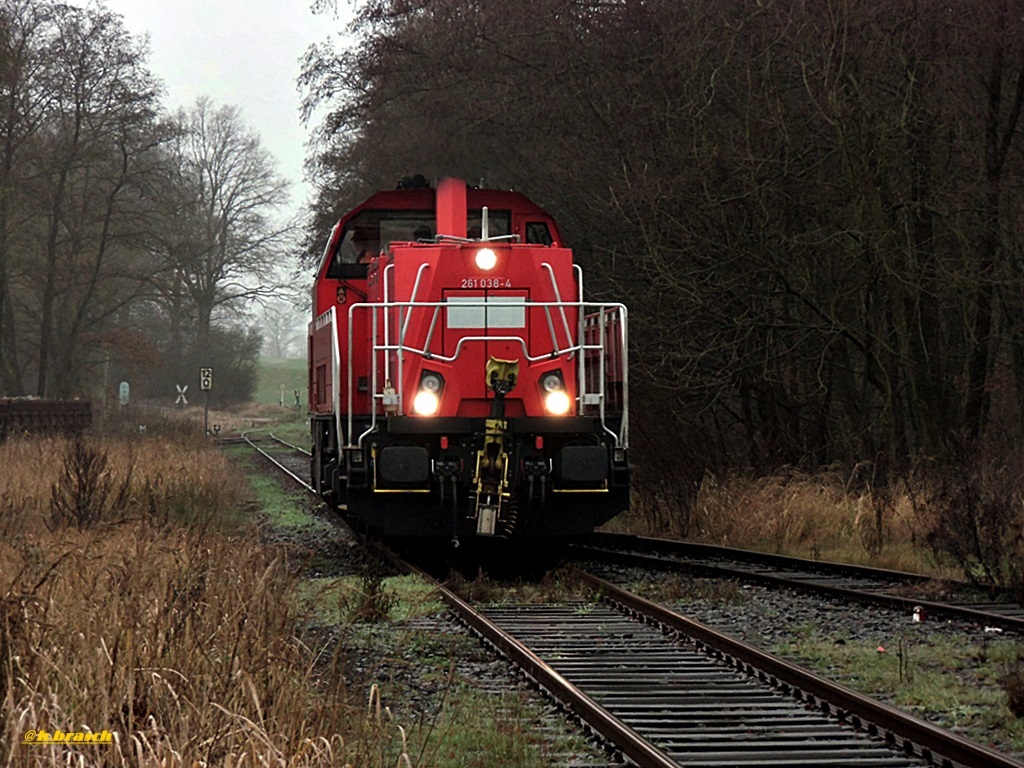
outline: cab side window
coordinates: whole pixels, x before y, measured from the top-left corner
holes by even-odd
[[[345,278],[366,277],[366,265],[370,256],[374,255],[380,247],[363,237],[358,237],[354,227],[348,226],[344,232],[333,257],[326,277],[338,279]]]
[[[366,264],[380,252],[380,224],[373,212],[355,218],[346,225],[332,259],[327,276],[336,279],[366,277]]]
[[[427,210],[368,210],[362,212],[347,222],[332,258],[327,277],[338,279],[351,278],[366,278],[367,264],[393,242],[428,241],[433,237],[434,212]]]
[[[553,242],[547,222],[528,222],[526,225],[526,242],[529,244],[537,244],[546,246],[550,246]]]

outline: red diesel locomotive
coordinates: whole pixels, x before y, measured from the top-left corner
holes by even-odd
[[[561,240],[556,224],[546,212],[517,192],[470,188],[461,180],[445,179],[434,189],[418,176],[393,190],[378,192],[343,217],[333,229],[316,276],[308,338],[313,485],[321,495],[374,530],[398,537],[562,537],[587,533],[629,506],[626,307],[583,301],[582,272]]]

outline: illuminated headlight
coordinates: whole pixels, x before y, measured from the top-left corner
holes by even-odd
[[[444,385],[444,379],[441,374],[433,371],[424,370],[421,374],[417,393],[413,400],[413,413],[422,416],[431,416],[437,413],[439,409],[440,399]]]
[[[542,374],[538,382],[540,387],[545,409],[549,414],[559,416],[567,414],[571,406],[571,401],[567,393],[563,376],[561,370],[553,370]]]
[[[545,397],[545,407],[548,412],[553,415],[564,415],[568,413],[570,408],[571,402],[567,393],[563,390],[559,389],[548,393]]]
[[[477,267],[484,271],[488,271],[496,267],[497,259],[496,253],[492,249],[484,247],[477,251],[475,255],[475,262]]]
[[[439,405],[439,398],[436,392],[430,391],[424,389],[419,391],[416,395],[413,402],[413,410],[417,415],[426,416],[432,416],[438,411]]]

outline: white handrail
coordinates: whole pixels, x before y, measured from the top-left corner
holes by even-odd
[[[565,332],[567,336],[567,341],[571,346],[571,332],[569,327],[565,310],[565,305],[562,300],[553,268],[550,263],[544,262],[541,265],[549,274],[556,301],[558,302]],[[582,293],[579,298],[582,299]]]
[[[569,346],[560,349],[551,327],[553,351],[531,356],[527,342],[521,335],[473,335],[460,337],[452,355],[430,353],[429,348],[440,311],[451,306],[447,301],[412,301],[404,302],[356,303],[349,306],[348,322],[348,359],[347,436],[352,439],[354,420],[354,320],[357,312],[369,311],[372,316],[371,329],[370,424],[355,443],[359,445],[376,428],[378,403],[383,397],[378,386],[379,358],[383,358],[385,367],[389,369],[389,353],[397,352],[399,369],[399,413],[403,402],[401,381],[405,354],[417,355],[427,359],[448,363],[456,361],[468,343],[507,342],[520,344],[526,360],[531,363],[579,354],[579,371],[577,384],[578,412],[584,414],[587,390],[585,354],[588,350],[597,352],[598,363],[597,374],[598,417],[603,429],[614,437],[617,447],[628,448],[628,379],[627,312],[624,304],[580,301],[523,302],[525,309],[543,309],[550,315],[550,308],[556,308],[562,315]],[[618,342],[622,384],[622,410],[618,434],[607,426],[605,407],[607,394],[604,388],[609,366],[607,327],[609,322],[619,324]],[[410,315],[415,308],[434,308],[434,313],[422,350],[405,343]],[[398,309],[400,334],[396,344],[386,337],[383,344],[378,343],[378,314],[384,312],[385,328],[389,330],[388,312]],[[581,312],[579,338],[573,344],[566,313],[568,307]],[[492,306],[485,297],[464,297],[459,304],[459,308]],[[585,337],[587,317],[596,320],[598,335],[596,343],[588,344]]]

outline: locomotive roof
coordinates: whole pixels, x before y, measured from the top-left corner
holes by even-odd
[[[436,188],[426,188],[386,190],[375,193],[345,215],[342,220],[347,220],[364,210],[418,210],[431,211],[435,210]],[[467,206],[471,209],[480,208],[485,205],[494,208],[510,209],[521,214],[540,214],[548,217],[547,212],[524,195],[515,191],[476,188],[467,186]]]

